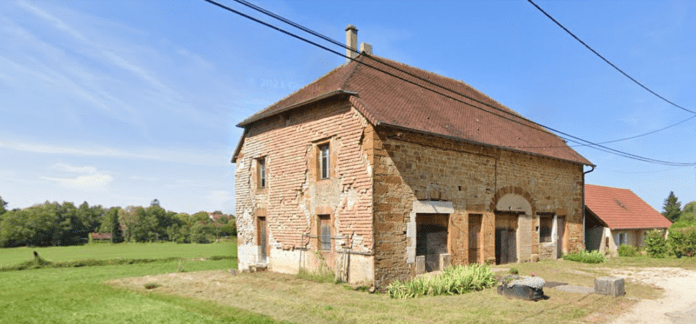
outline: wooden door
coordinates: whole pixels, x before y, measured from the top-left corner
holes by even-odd
[[[476,263],[480,262],[480,255],[481,235],[482,215],[469,215],[469,252],[468,257],[469,263]]]
[[[565,217],[561,216],[557,216],[558,231],[557,252],[557,258],[561,258],[563,254],[563,248],[565,229]]]
[[[518,214],[505,212],[501,213],[496,213],[495,227],[495,248],[496,264],[502,264],[517,262],[516,247],[516,235],[518,219]]]
[[[266,217],[259,217],[257,224],[258,243],[260,247],[260,261],[265,263],[267,260],[268,253],[267,230]]]

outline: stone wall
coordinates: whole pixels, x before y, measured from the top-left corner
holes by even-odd
[[[322,257],[329,267],[338,269],[346,264],[347,257],[339,251],[349,249],[368,255],[354,256],[356,264],[366,264],[368,271],[360,270],[361,281],[372,281],[371,253],[373,249],[372,230],[372,168],[364,147],[367,142],[364,133],[366,129],[371,129],[366,120],[344,99],[327,100],[257,122],[248,128],[243,140],[243,145],[238,157],[235,177],[238,236],[239,256],[240,270],[255,263],[254,247],[259,245],[256,230],[257,216],[265,216],[268,224],[269,268],[281,272],[297,271],[301,262],[308,267],[316,267],[319,261],[317,252],[318,240],[317,215],[330,215],[333,241],[331,251],[321,252]],[[330,144],[331,175],[329,179],[320,179],[318,145]],[[256,165],[259,158],[265,158],[267,183],[265,189],[258,189]]]
[[[453,211],[450,216],[449,233],[451,259],[453,264],[468,264],[468,214],[483,214],[481,237],[483,242],[482,260],[495,259],[495,210],[509,211],[504,207],[496,204],[507,195],[511,196],[510,211],[523,214],[518,233],[525,233],[525,246],[518,246],[518,255],[523,263],[539,257],[538,213],[550,213],[566,217],[566,247],[570,252],[583,248],[582,207],[582,189],[583,171],[581,165],[515,152],[379,126],[374,134],[374,179],[375,277],[376,285],[383,286],[395,279],[404,279],[413,275],[413,264],[409,252],[413,241],[408,238],[408,228],[415,201],[451,201]]]

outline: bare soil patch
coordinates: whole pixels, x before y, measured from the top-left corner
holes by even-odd
[[[611,269],[610,273],[615,276],[625,277],[630,282],[650,285],[664,289],[663,297],[653,300],[642,300],[638,303],[628,312],[615,319],[612,323],[696,323],[696,300],[694,296],[696,292],[696,271],[674,268],[632,268],[628,267],[623,269]]]

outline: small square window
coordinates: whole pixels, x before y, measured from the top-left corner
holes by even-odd
[[[259,158],[261,159],[257,159],[258,183],[258,188],[263,190],[266,186],[266,167],[265,158]]]
[[[320,179],[330,179],[330,148],[329,144],[319,145],[319,159]]]
[[[330,215],[318,215],[318,232],[319,244],[318,246],[319,250],[330,251],[332,248],[331,232]]]

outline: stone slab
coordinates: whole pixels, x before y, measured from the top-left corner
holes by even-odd
[[[616,297],[625,295],[625,282],[624,278],[616,277],[601,277],[595,279],[594,284],[594,289],[596,294],[606,295]]]

